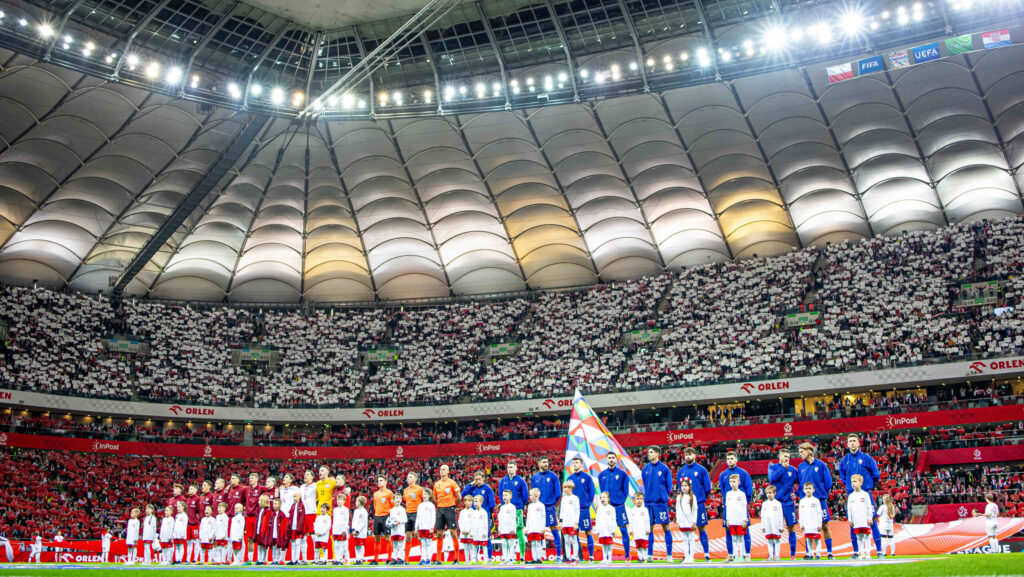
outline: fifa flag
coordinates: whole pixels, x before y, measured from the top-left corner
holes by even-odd
[[[834,66],[826,67],[826,70],[830,84],[836,83],[841,81],[848,80],[853,78],[853,71],[851,62],[846,63]]]
[[[909,55],[908,51],[906,49],[902,49],[888,53],[889,64],[890,62],[890,68],[895,69],[902,68],[910,66]]]
[[[986,49],[990,49],[1012,45],[1009,28],[982,33],[983,47]]]
[[[876,56],[869,58],[860,60],[857,62],[858,68],[858,76],[862,76],[866,74],[883,71],[884,69],[884,64],[882,56]]]
[[[628,474],[630,496],[642,490],[641,471],[608,430],[577,389],[574,395],[571,417],[569,427],[565,460],[565,471],[569,471],[573,459],[578,456],[592,477],[597,488],[591,508],[592,514],[600,503],[599,499],[600,487],[598,481],[599,474],[608,468],[605,460],[608,454],[616,454],[619,467]],[[626,507],[632,507],[631,501],[627,500]]]
[[[945,42],[946,51],[948,55],[953,55],[966,53],[973,50],[973,44],[972,35],[968,34],[957,37],[946,39]]]

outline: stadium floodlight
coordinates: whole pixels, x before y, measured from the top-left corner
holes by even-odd
[[[580,77],[586,79],[584,78],[588,78],[589,74],[589,71],[584,68],[580,70]]]
[[[461,85],[458,89],[459,94],[465,96],[468,90],[466,86],[465,85]]]
[[[563,83],[567,81],[567,77],[566,73],[562,72],[557,75],[557,78],[558,82]]]
[[[0,19],[3,19],[5,16],[5,12],[2,10],[0,10]]]
[[[83,56],[89,57],[91,54],[95,48],[95,44],[89,40],[83,47],[82,52]]]
[[[634,61],[632,62],[630,62],[629,67],[631,71],[636,71],[638,67],[637,63]]]
[[[891,17],[891,13],[887,10],[881,12],[881,18],[884,19],[888,19]]]
[[[257,97],[261,94],[262,90],[262,87],[258,84],[254,84],[250,86],[250,91],[252,95]]]
[[[512,93],[517,95],[520,93],[520,89],[519,86],[513,86],[512,89]]]
[[[455,96],[456,91],[455,87],[449,85],[444,88],[444,94],[443,96],[445,101],[451,101]]]
[[[344,93],[341,98],[341,104],[342,108],[347,109],[352,108],[354,101],[353,95],[349,93]]]
[[[601,72],[597,72],[595,75],[595,82],[598,84],[602,84],[606,81],[606,77],[604,72],[602,70]]]
[[[241,97],[241,93],[240,89],[238,85],[234,83],[230,83],[227,88],[229,94],[233,99],[237,99]]]
[[[921,21],[923,18],[923,12],[917,11],[916,10],[913,14],[913,19],[916,21]]]
[[[274,87],[271,92],[271,102],[276,105],[281,105],[284,101],[284,95],[283,90],[279,87]]]
[[[328,97],[327,102],[327,106],[332,108],[336,106],[338,103],[338,96],[333,94]]]
[[[360,109],[365,109],[367,105],[364,99],[359,99],[357,103],[357,107]]]
[[[134,54],[127,55],[126,61],[128,65],[130,71],[134,71],[139,64],[140,60],[138,56]]]
[[[402,92],[398,91],[394,92],[392,96],[397,106],[402,106],[404,103],[404,96]]]
[[[870,29],[873,30],[877,30],[879,26],[878,22],[876,21],[872,21],[870,25]]]
[[[54,31],[51,25],[47,23],[43,23],[39,25],[38,30],[40,37],[44,38],[48,38],[53,35]]]
[[[528,77],[526,80],[526,84],[529,86],[535,85],[534,84],[535,82],[533,78],[532,77]]]
[[[688,52],[682,52],[679,57],[680,61],[681,61],[685,62],[689,60],[689,56]]]
[[[492,85],[492,90],[495,92],[500,92],[501,88],[501,86],[499,82],[494,82]]]
[[[73,38],[71,35],[67,34],[63,36],[63,40],[65,45],[69,45],[73,43]]]
[[[484,98],[486,87],[481,83],[477,83],[475,86],[475,93],[477,98]]]
[[[150,79],[155,79],[159,77],[160,70],[160,66],[158,62],[153,61],[146,67],[145,72],[145,76]]]
[[[899,24],[904,25],[908,23],[909,21],[909,17],[904,13],[900,14],[899,14],[897,19]]]
[[[192,75],[190,83],[190,87],[194,89],[197,88],[199,83],[200,79],[198,75]]]
[[[424,90],[423,95],[423,101],[428,104],[431,103],[432,97],[432,91],[430,90]]]
[[[378,97],[379,99],[380,105],[384,106],[388,104],[389,97],[388,93],[384,91],[383,91],[379,93]]]
[[[292,106],[301,106],[303,103],[305,98],[302,92],[297,91],[293,94],[292,99]]]
[[[24,27],[28,26],[28,22],[26,18],[21,18],[17,21],[20,27]]]
[[[864,17],[859,11],[851,10],[842,14],[840,21],[843,33],[847,36],[856,36],[862,32],[864,25]]]
[[[165,79],[166,83],[172,85],[176,85],[180,83],[182,79],[183,70],[176,66],[170,68],[167,72]],[[150,73],[149,68],[147,70],[147,77]]]
[[[725,51],[721,56],[721,58],[723,62],[727,62],[731,61],[732,57],[732,53],[729,51]]]
[[[775,51],[780,51],[784,49],[785,43],[786,33],[785,29],[778,25],[773,25],[766,29],[762,38],[762,44],[770,50]]]

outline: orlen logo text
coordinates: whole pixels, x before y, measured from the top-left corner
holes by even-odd
[[[115,443],[109,443],[97,441],[94,441],[93,446],[93,451],[101,451],[105,450],[118,451],[119,449],[119,444]]]
[[[11,400],[12,398],[12,393],[10,392],[4,391],[0,391],[0,400]]]
[[[980,374],[984,372],[986,368],[986,364],[982,361],[975,361],[969,366],[968,374]]]
[[[183,413],[186,415],[207,416],[211,416],[215,415],[215,409],[211,408],[206,408],[182,407],[178,405],[174,405],[168,409],[176,416]]]
[[[910,425],[918,425],[918,417],[902,417],[890,415],[886,419],[886,427],[891,428],[902,427]]]
[[[479,443],[477,446],[477,453],[484,453],[490,451],[500,452],[501,450],[500,444],[489,444]]]
[[[397,417],[404,416],[404,410],[400,409],[380,410],[366,409],[362,412],[367,418],[371,419],[375,417]]]
[[[989,364],[989,370],[998,370],[1019,369],[1024,368],[1024,359],[1010,359],[1012,360],[998,361],[991,361]]]
[[[667,436],[667,442],[671,443],[683,441],[690,441],[694,440],[694,433],[690,432],[669,432]]]
[[[572,407],[572,399],[561,399],[557,400],[551,399],[547,399],[542,403],[547,409],[551,409],[555,407]]]
[[[292,458],[301,458],[305,457],[312,458],[317,458],[317,451],[314,449],[293,449],[292,454]]]
[[[779,381],[775,382],[767,382],[754,384],[749,382],[743,384],[740,388],[747,394],[751,394],[755,389],[759,392],[782,390],[787,390],[791,387],[789,381]]]

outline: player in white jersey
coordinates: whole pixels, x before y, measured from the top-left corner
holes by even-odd
[[[174,552],[174,526],[175,522],[173,510],[172,506],[167,506],[164,511],[164,516],[161,520],[159,532],[160,554],[160,565],[169,565],[173,562]]]
[[[389,529],[390,537],[392,544],[391,557],[387,563],[389,565],[400,565],[404,564],[405,551],[406,547],[405,538],[405,526],[408,521],[408,517],[403,504],[401,494],[396,494],[394,498],[394,504],[388,515],[385,526]]]
[[[464,554],[466,562],[469,563],[475,559],[476,550],[476,546],[471,536],[475,517],[472,512],[473,498],[469,495],[463,496],[463,508],[459,513],[457,522],[458,530],[458,538]],[[458,560],[458,552],[456,552],[456,560]]]
[[[232,565],[242,565],[244,553],[243,546],[245,535],[245,525],[246,521],[244,513],[244,505],[240,503],[236,504],[234,514],[231,519],[228,536],[230,546]]]
[[[473,501],[473,525],[471,536],[476,547],[476,555],[474,562],[479,560],[483,563],[487,563],[487,547],[490,540],[490,525],[487,511],[483,509],[484,496],[479,494],[474,496]]]
[[[650,515],[644,504],[644,493],[637,493],[633,495],[634,507],[627,512],[628,528],[637,549],[638,561],[644,563],[652,561],[648,556],[648,544],[651,530]]]
[[[733,549],[736,553],[734,558],[729,559],[741,561],[749,560],[744,543],[749,522],[748,505],[746,494],[739,488],[740,477],[737,473],[729,476],[730,489],[725,496],[725,520],[728,527],[728,531],[733,543]]]
[[[847,517],[858,543],[859,554],[856,558],[865,559],[870,559],[871,541],[871,527],[874,522],[874,509],[870,494],[862,489],[863,481],[863,475],[855,474],[850,477],[850,481],[853,491],[848,495],[847,504]]]
[[[294,484],[294,476],[287,473],[282,478],[282,483],[278,489],[278,495],[281,501],[281,509],[290,519],[294,511],[292,509],[295,503],[294,494],[302,491],[300,487]]]
[[[617,524],[617,520],[615,508],[610,503],[610,495],[608,491],[600,493],[600,506],[597,508],[594,523],[593,530],[597,535],[598,541],[602,549],[602,564],[610,564],[612,561],[612,546]]]
[[[536,488],[532,488],[529,493],[530,502],[527,508],[524,530],[531,548],[531,555],[533,564],[542,564],[544,557],[544,546],[546,523],[546,509],[544,504],[539,502],[540,494],[540,490]]]
[[[885,493],[882,497],[882,505],[879,510],[878,521],[879,530],[882,536],[883,546],[883,550],[879,556],[884,558],[886,555],[895,556],[894,523],[898,513],[898,509],[893,502],[892,496]]]
[[[1000,548],[998,538],[998,526],[999,508],[992,493],[986,493],[985,496],[986,505],[984,513],[979,513],[975,510],[972,511],[972,517],[982,516],[986,519],[984,521],[986,533],[989,539],[990,553],[1000,553]]]
[[[207,506],[204,511],[204,517],[200,520],[199,533],[199,538],[201,550],[200,562],[203,564],[209,564],[210,560],[210,556],[214,543],[216,531],[216,520],[213,514],[213,510],[211,506]]]
[[[109,557],[112,539],[112,536],[108,528],[104,527],[101,537],[101,562],[106,563],[110,561],[110,557]],[[13,561],[13,555],[10,560]]]
[[[323,503],[319,514],[316,518],[314,524],[314,538],[315,560],[315,564],[326,564],[328,555],[328,545],[332,520],[329,503]]]
[[[217,564],[227,564],[228,539],[228,535],[230,528],[230,520],[227,514],[228,503],[221,501],[218,505],[218,512],[216,516],[216,526],[214,542],[214,562]]]
[[[150,504],[145,507],[145,516],[142,521],[141,526],[141,538],[144,560],[144,564],[148,565],[153,562],[154,541],[158,543],[158,528],[157,520],[155,516],[155,507]]]
[[[499,507],[497,517],[497,530],[500,541],[502,553],[502,564],[514,564],[515,560],[515,553],[514,548],[517,549],[516,535],[517,525],[517,512],[515,506],[511,503],[512,495],[512,491],[507,489],[502,492],[502,498],[503,504]]]
[[[356,507],[352,514],[351,538],[354,546],[355,562],[356,565],[363,565],[365,543],[368,529],[368,514],[366,508],[367,501],[365,496],[360,495],[356,501]]]
[[[31,563],[41,563],[41,555],[43,547],[42,537],[38,532],[34,532],[34,538],[30,546],[30,554],[28,562]]]
[[[141,511],[137,508],[133,508],[130,513],[130,518],[126,527],[126,545],[128,549],[128,557],[126,564],[131,565],[135,563],[136,559],[136,550],[140,533],[140,523],[139,516]]]
[[[336,505],[333,510],[332,515],[332,536],[334,557],[333,564],[338,565],[347,564],[348,558],[348,537],[350,529],[350,510],[345,505],[345,495],[339,491],[336,495]]]
[[[418,565],[430,565],[433,553],[436,546],[434,538],[435,533],[436,515],[436,508],[433,502],[433,491],[424,487],[422,496],[423,500],[418,506],[416,514],[415,529],[420,545],[420,554],[421,560]],[[434,564],[441,564],[439,560]]]
[[[684,563],[693,563],[697,523],[700,511],[698,503],[692,489],[691,481],[683,476],[680,480],[680,491],[676,499],[676,513],[677,525],[683,537]]]
[[[64,536],[59,528],[52,540],[54,544],[54,557],[55,563],[59,562],[61,554],[63,550],[60,546],[64,541]]]
[[[578,497],[573,494],[575,484],[571,481],[565,481],[562,486],[563,492],[559,506],[559,521],[560,531],[563,541],[562,549],[567,563],[576,563],[579,559],[579,541],[576,537],[579,527],[581,504]]]
[[[780,560],[781,554],[781,539],[782,531],[785,526],[784,516],[782,510],[782,505],[776,498],[776,488],[772,485],[768,485],[764,488],[766,497],[762,504],[760,512],[761,524],[768,546],[768,561]]]
[[[173,533],[174,556],[173,561],[175,564],[183,562],[185,557],[188,531],[188,517],[186,511],[186,501],[179,501],[176,505],[177,509],[174,526]]]
[[[803,486],[805,497],[800,500],[798,511],[799,522],[804,532],[806,554],[804,559],[820,559],[820,549],[823,514],[820,500],[814,496],[814,484],[808,481]]]

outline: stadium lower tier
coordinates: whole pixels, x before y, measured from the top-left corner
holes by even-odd
[[[957,521],[923,525],[895,524],[891,541],[883,541],[883,551],[898,556],[948,554],[973,552],[992,553],[989,537],[989,529],[982,518],[969,518]],[[44,541],[39,563],[58,563],[127,562],[129,549],[123,539],[112,540],[108,554],[104,556],[101,540]],[[389,541],[382,541],[380,547],[376,547],[372,538],[366,539],[363,555],[359,558],[353,539],[347,540],[348,562],[377,560],[382,563],[394,558],[410,563],[422,561],[420,540],[415,537],[403,548],[395,548]],[[771,547],[759,518],[751,518],[749,532],[751,544],[750,555],[752,559],[765,559],[777,548],[781,557],[802,556],[807,553],[807,544],[803,530],[798,530],[796,552],[789,549],[788,535],[784,530],[778,543]],[[684,560],[689,554],[698,561],[703,558],[704,551],[700,541],[693,532],[683,532],[673,523],[669,526],[673,536],[671,556],[674,560]],[[853,555],[850,526],[847,521],[830,521],[829,528],[833,537],[833,552],[838,558]],[[709,555],[713,561],[727,558],[727,530],[718,522],[712,522],[707,528]],[[441,555],[431,555],[432,560],[467,562],[467,557],[450,538],[444,538],[440,547]],[[998,518],[996,525],[996,539],[1002,540],[1024,529],[1024,518]],[[517,541],[491,537],[492,558],[501,560],[502,548],[508,544],[517,561],[523,561]],[[654,560],[667,559],[668,551],[663,530],[657,525],[650,536],[654,543]],[[22,563],[30,562],[31,543],[26,541],[12,541],[13,562]],[[612,561],[626,560],[626,552],[621,540],[621,533],[616,533],[612,546]],[[544,561],[556,560],[552,532],[546,531],[544,535]],[[580,560],[591,560],[585,537],[581,537]],[[273,562],[293,562],[291,550],[284,550]],[[629,557],[631,561],[638,561],[637,543],[631,543]],[[593,560],[604,561],[602,547],[596,545]],[[144,547],[135,545],[135,559],[144,560]],[[327,546],[327,559],[335,560],[333,542]],[[1003,543],[996,552],[1010,552],[1010,545]],[[525,561],[534,561],[528,546],[525,552]],[[160,561],[159,552],[152,556],[154,563]],[[249,559],[244,549],[238,553],[244,559]],[[486,557],[485,548],[479,556]]]

